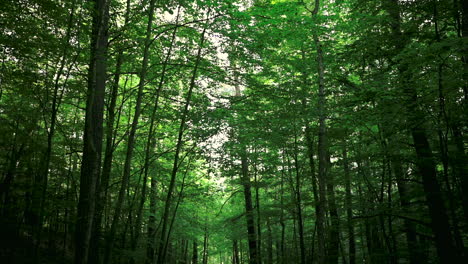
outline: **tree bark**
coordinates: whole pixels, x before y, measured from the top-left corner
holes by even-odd
[[[90,258],[92,259],[91,263],[99,263],[99,253],[101,245],[99,243],[102,236],[102,232],[101,228],[104,209],[108,195],[107,194],[109,183],[112,165],[113,156],[115,147],[114,143],[115,139],[114,122],[115,124],[116,112],[115,110],[117,102],[121,72],[121,68],[123,64],[123,49],[119,47],[120,49],[117,55],[115,73],[107,113],[106,127],[105,134],[106,141],[104,158],[98,193],[99,200],[97,200],[93,232],[92,236]],[[128,22],[130,11],[130,0],[127,0],[126,5],[126,10],[124,24],[122,28],[125,28]]]
[[[258,264],[257,244],[255,226],[253,212],[251,186],[248,168],[247,154],[245,148],[241,157],[242,174],[241,179],[244,190],[244,195],[246,216],[247,230],[248,235],[249,257],[249,264]]]
[[[104,100],[107,65],[106,59],[107,55],[108,30],[109,10],[109,2],[106,0],[93,0],[92,18],[93,16],[91,39],[91,52],[90,63],[88,73],[88,86],[84,134],[84,143],[82,159],[80,183],[80,190],[76,225],[75,232],[76,245],[75,250],[75,264],[84,264],[88,263],[90,241],[95,209],[97,186],[99,181],[103,132],[103,122]]]

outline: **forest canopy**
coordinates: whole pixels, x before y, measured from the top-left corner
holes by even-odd
[[[458,0],[95,0],[1,0],[0,9],[0,263],[149,264],[243,264],[468,263],[468,103],[468,1]]]

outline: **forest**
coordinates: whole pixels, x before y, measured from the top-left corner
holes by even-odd
[[[46,0],[0,0],[0,264],[327,264],[468,263],[468,0]]]

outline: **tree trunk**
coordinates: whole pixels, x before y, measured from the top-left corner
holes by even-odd
[[[156,201],[157,185],[155,176],[153,174],[150,181],[150,205],[149,212],[148,231],[146,248],[146,257],[145,264],[154,264],[155,249],[156,227]]]
[[[267,221],[267,231],[268,239],[267,244],[268,242],[267,249],[267,264],[273,264],[273,237],[271,226],[270,219],[268,216]]]
[[[197,246],[198,248],[196,240],[194,240],[193,243],[192,258],[192,262],[190,263],[194,264],[198,264],[198,251]]]
[[[107,66],[106,58],[107,56],[108,24],[109,16],[109,2],[106,0],[94,0],[94,6],[92,13],[93,20],[91,38],[91,51],[90,64],[88,74],[88,86],[84,134],[84,143],[82,159],[80,183],[80,190],[76,225],[75,232],[76,245],[75,250],[75,264],[84,264],[88,263],[89,249],[95,209],[97,186],[99,182],[103,129],[104,98]]]
[[[339,224],[339,219],[334,190],[334,180],[331,174],[327,174],[327,189],[329,210],[330,220],[329,237],[330,235],[329,242],[329,247],[327,253],[328,259],[328,263],[338,263],[339,253],[340,240],[339,233],[340,229]],[[330,160],[329,153],[327,153],[327,163],[330,164]]]
[[[106,142],[104,158],[101,176],[98,193],[99,197],[96,204],[96,210],[91,244],[90,258],[92,259],[91,263],[99,263],[99,251],[101,246],[99,243],[102,236],[101,224],[102,226],[102,219],[106,202],[109,183],[112,165],[113,155],[115,146],[114,145],[114,126],[116,114],[115,110],[117,102],[120,78],[121,74],[121,69],[123,62],[123,51],[121,48],[117,55],[116,62],[116,66],[113,84],[111,91],[111,94],[107,111],[106,130],[105,129]],[[130,0],[127,0],[126,5],[126,9],[124,27],[127,25],[130,11]]]
[[[349,264],[356,264],[356,250],[355,239],[353,219],[353,207],[352,202],[351,183],[351,179],[347,151],[346,140],[344,140],[343,145],[343,165],[345,180],[345,204],[347,216],[348,241]]]
[[[241,263],[239,257],[239,253],[238,242],[237,240],[233,240],[233,264],[239,264]]]
[[[248,235],[249,257],[249,264],[258,264],[257,244],[255,226],[253,214],[251,187],[250,178],[248,170],[247,154],[245,150],[241,157],[242,174],[241,179],[243,185],[244,191],[245,208],[246,214],[247,231]]]
[[[295,146],[293,157],[294,159],[296,188],[294,190],[296,198],[295,200],[297,213],[298,223],[299,242],[301,262],[302,264],[306,264],[306,252],[304,238],[304,226],[302,212],[302,207],[301,184],[301,177],[299,172],[299,168],[298,153],[299,151],[297,147],[297,137],[295,134],[295,139],[294,148]]]
[[[392,153],[391,161],[394,173],[396,178],[397,188],[400,198],[400,204],[404,211],[404,212],[409,213],[410,211],[410,198],[408,194],[408,187],[404,180],[404,173],[402,168],[400,155],[397,153]],[[404,226],[407,245],[411,264],[419,263],[419,260],[424,259],[420,256],[418,242],[416,238],[416,225],[411,221],[405,218],[404,222]]]
[[[121,214],[122,207],[131,171],[131,165],[133,154],[135,141],[135,137],[141,112],[141,106],[148,65],[149,55],[149,50],[151,42],[151,32],[153,21],[156,0],[151,0],[149,5],[148,14],[148,19],[145,40],[143,55],[143,59],[139,78],[140,77],[134,115],[130,131],[127,142],[127,147],[121,186],[119,192],[115,210],[110,229],[106,242],[106,245],[104,255],[104,264],[110,263],[110,260],[114,242],[117,227]]]
[[[282,166],[281,174],[280,193],[280,201],[281,209],[279,222],[281,227],[281,238],[279,250],[279,254],[280,258],[278,262],[281,264],[285,264],[285,231],[284,212],[284,166],[283,164]],[[284,164],[284,160],[283,163]]]
[[[435,236],[435,242],[440,262],[447,263],[461,260],[454,246],[448,218],[436,172],[436,166],[424,126],[421,122],[424,118],[424,113],[417,107],[418,98],[416,89],[406,80],[412,79],[408,76],[410,73],[408,67],[404,62],[399,65],[400,79],[400,84],[406,100],[405,105],[408,116],[408,121],[411,126],[410,131],[413,139],[416,156],[416,163],[418,170],[421,175],[431,222],[432,229]],[[395,52],[399,53],[404,48],[405,42],[400,29],[400,17],[399,4],[397,0],[388,0],[387,10],[392,18],[392,33],[395,41]]]
[[[255,184],[255,201],[256,205],[257,223],[257,251],[258,255],[259,263],[260,264],[262,263],[261,244],[262,244],[261,227],[261,222],[260,205],[259,190],[259,186],[257,176],[257,169],[255,164],[254,180]]]
[[[47,145],[42,162],[42,169],[40,171],[33,187],[32,203],[33,215],[35,222],[33,228],[33,236],[35,236],[36,242],[35,240],[34,260],[36,263],[40,261],[38,253],[39,247],[41,243],[45,201],[46,199],[50,166],[52,156],[53,144],[56,128],[57,116],[62,99],[63,93],[63,87],[61,92],[59,93],[61,87],[60,81],[64,73],[65,67],[67,63],[72,28],[74,25],[74,17],[76,1],[73,1],[68,21],[65,39],[64,38],[63,48],[58,70],[54,79],[54,86],[52,94],[52,103],[50,111],[51,113],[50,122],[48,128],[46,128],[47,136]],[[62,86],[66,86],[64,82]]]
[[[168,188],[162,220],[162,227],[159,244],[159,254],[157,264],[163,264],[165,260],[165,256],[164,247],[165,243],[169,217],[172,200],[173,191],[175,186],[175,182],[179,166],[180,153],[182,149],[184,143],[183,138],[184,131],[186,126],[186,121],[188,117],[189,108],[191,101],[192,94],[195,84],[202,55],[202,52],[205,40],[205,34],[207,29],[207,25],[206,23],[201,34],[201,38],[191,79],[180,123],[179,128],[177,141],[170,183]]]
[[[327,200],[326,201],[327,169],[328,164],[327,159],[328,146],[327,141],[326,114],[326,101],[324,77],[324,71],[325,73],[323,58],[323,52],[321,42],[317,33],[313,32],[313,38],[317,54],[316,61],[317,59],[318,87],[318,113],[319,117],[318,148],[318,200],[316,203],[316,211],[317,219],[316,219],[318,243],[318,264],[323,264],[327,261],[325,226],[325,216]],[[312,16],[317,16],[320,6],[320,0],[315,0],[315,6],[312,12]]]
[[[463,75],[464,83],[462,87],[464,93],[463,104],[464,112],[462,112],[460,118],[452,115],[450,119],[450,129],[452,133],[453,142],[456,147],[454,155],[453,164],[455,171],[456,178],[461,184],[459,193],[461,193],[462,204],[465,220],[468,223],[468,198],[466,194],[468,191],[468,179],[467,175],[468,167],[468,158],[465,152],[465,148],[463,135],[466,130],[468,111],[466,110],[468,106],[468,49],[466,45],[461,50],[461,58],[463,66]],[[467,1],[459,0],[454,0],[455,7],[456,21],[458,28],[458,35],[466,44],[468,41],[468,5]],[[459,15],[461,12],[461,22]],[[452,88],[456,89],[458,88],[454,87]]]
[[[207,264],[208,262],[208,234],[206,229],[205,227],[204,241],[203,245],[202,260],[202,264]]]

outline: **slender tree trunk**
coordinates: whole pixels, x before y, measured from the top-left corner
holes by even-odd
[[[104,98],[106,78],[107,64],[106,60],[107,54],[109,7],[109,2],[106,0],[93,0],[92,18],[93,16],[91,39],[91,51],[90,64],[88,74],[88,86],[84,134],[84,143],[81,169],[80,188],[77,217],[75,232],[75,264],[84,264],[88,263],[90,241],[94,218],[97,187],[99,183],[103,129]]]
[[[150,205],[149,212],[148,231],[146,248],[146,264],[154,264],[155,249],[156,227],[156,197],[157,189],[156,191],[157,186],[156,177],[153,175],[150,182]]]
[[[158,254],[159,253],[157,264],[163,264],[165,260],[165,252],[163,252],[166,237],[168,221],[172,199],[172,194],[175,186],[175,182],[179,166],[179,162],[180,154],[182,147],[184,143],[183,139],[183,135],[186,125],[186,121],[188,117],[190,103],[198,72],[198,68],[202,57],[202,52],[205,40],[205,34],[207,29],[207,25],[206,23],[201,34],[201,38],[191,79],[186,99],[185,105],[183,110],[182,115],[181,121],[179,127],[178,136],[175,153],[170,183],[168,189],[164,211],[163,213],[161,234],[159,244],[160,242]]]
[[[257,250],[258,254],[259,264],[263,263],[262,262],[261,246],[262,242],[261,223],[260,205],[259,188],[257,173],[257,169],[255,164],[254,180],[255,184],[255,201],[256,205],[257,223]]]
[[[448,218],[436,172],[436,166],[427,135],[427,133],[421,120],[424,120],[424,113],[417,107],[418,98],[416,89],[406,80],[410,79],[408,66],[401,62],[399,68],[401,85],[406,99],[405,105],[408,116],[408,121],[411,125],[410,130],[413,139],[416,156],[416,162],[418,170],[421,175],[431,222],[432,229],[435,236],[435,242],[439,259],[442,263],[447,263],[461,260],[454,246]],[[388,0],[387,10],[392,18],[392,30],[395,41],[395,52],[400,52],[404,47],[405,41],[400,29],[400,17],[399,4],[397,0]]]
[[[168,232],[166,240],[166,244],[163,250],[163,252],[166,252],[167,251],[167,247],[169,243],[170,237],[174,223],[175,222],[178,209],[179,206],[183,198],[183,194],[185,186],[185,183],[186,177],[189,171],[193,156],[191,156],[187,164],[187,168],[183,176],[182,182],[181,185],[181,189],[179,193],[175,208],[174,208],[172,217],[171,222],[169,226]]]
[[[461,12],[462,17],[461,22],[461,35],[465,44],[468,40],[468,5],[467,1],[462,0],[458,0],[461,2],[459,5]],[[463,85],[464,97],[464,103],[465,107],[467,106],[468,98],[468,49],[465,45],[462,51],[463,73],[463,79],[465,80],[465,84]],[[465,123],[466,125],[466,120],[467,114],[466,112],[464,113],[465,119]],[[468,188],[468,184],[463,186]],[[465,181],[468,182],[468,180]]]
[[[279,250],[280,254],[279,264],[284,264],[285,258],[285,232],[284,211],[284,164],[282,167],[281,173],[280,194],[280,206],[281,204],[280,220],[279,220],[281,228],[281,238]]]
[[[299,240],[301,263],[304,264],[306,263],[306,252],[304,238],[303,216],[302,215],[302,205],[301,186],[301,182],[300,178],[301,178],[299,170],[298,154],[297,154],[299,151],[297,147],[297,137],[295,134],[295,141],[294,145],[295,147],[293,157],[294,158],[295,174],[296,187],[294,191],[295,193],[296,199],[296,206],[298,222]]]
[[[326,256],[325,241],[325,214],[327,202],[326,197],[327,166],[327,157],[326,159],[327,148],[326,115],[325,117],[324,109],[325,97],[323,81],[323,63],[320,55],[318,55],[320,63],[319,64],[320,79],[319,83],[319,110],[320,114],[319,118],[318,151],[318,166],[319,170],[318,177],[318,183],[319,201],[317,206],[318,210],[317,227],[318,225],[318,251],[319,263],[325,263]],[[318,40],[316,36],[316,45],[321,45]],[[322,54],[321,48],[317,48],[321,52],[318,54]]]
[[[394,173],[396,178],[397,188],[400,198],[400,204],[404,211],[405,212],[410,212],[410,198],[408,194],[408,187],[404,179],[404,173],[402,168],[400,155],[397,153],[392,153],[392,161],[391,161]],[[404,226],[407,245],[411,264],[419,263],[419,259],[420,260],[425,258],[420,257],[418,242],[416,238],[416,229],[415,224],[411,221],[405,218],[404,222]]]
[[[34,260],[36,263],[40,261],[39,259],[38,251],[41,243],[45,202],[47,193],[48,182],[50,167],[50,163],[52,156],[53,144],[56,128],[57,116],[62,99],[63,89],[60,91],[61,86],[66,84],[60,85],[60,81],[64,73],[65,67],[67,63],[72,29],[74,25],[75,1],[73,1],[67,27],[65,39],[64,40],[62,53],[58,71],[57,72],[54,79],[54,85],[52,95],[52,103],[50,111],[51,113],[50,122],[46,131],[47,133],[47,146],[43,157],[42,166],[42,170],[40,171],[33,188],[33,213],[35,220],[33,231],[36,241],[35,240]]]
[[[329,235],[330,235],[329,242],[329,247],[327,252],[328,258],[328,263],[338,263],[340,242],[339,233],[340,229],[339,224],[339,219],[334,190],[334,179],[331,174],[327,174],[327,189],[329,210],[330,218],[330,222]],[[329,153],[327,153],[327,163],[330,164],[330,160]]]
[[[327,139],[326,116],[326,99],[324,77],[325,69],[323,59],[323,52],[321,42],[318,34],[314,31],[313,37],[317,54],[316,61],[317,59],[318,85],[318,113],[319,117],[318,148],[318,199],[316,207],[317,212],[316,213],[317,217],[316,221],[318,241],[318,264],[324,264],[327,259],[326,247],[325,216],[327,200],[326,201],[327,169],[328,164],[327,159],[328,146]],[[315,6],[312,12],[312,16],[316,17],[318,14],[320,6],[320,0],[315,0]]]
[[[268,242],[267,249],[267,264],[273,264],[273,237],[271,225],[269,216],[267,219],[267,231],[268,239],[267,244]]]
[[[253,208],[250,177],[248,166],[247,151],[245,146],[243,146],[241,157],[241,182],[243,186],[246,217],[247,231],[248,237],[249,259],[249,264],[258,264],[258,251],[256,236]],[[240,96],[240,89],[236,86],[236,96]]]
[[[234,259],[233,264],[240,264],[241,262],[240,263],[239,252],[238,241],[236,240],[234,240],[233,243]]]
[[[438,121],[438,126],[437,130],[439,138],[439,144],[441,160],[443,165],[443,180],[445,184],[446,194],[449,204],[449,210],[451,221],[453,226],[452,228],[456,246],[461,255],[463,255],[464,245],[460,232],[458,219],[456,215],[456,210],[455,195],[460,192],[454,191],[451,185],[450,186],[449,173],[449,165],[448,138],[449,128],[451,124],[455,125],[453,121],[449,117],[446,110],[445,103],[446,99],[444,95],[443,74],[443,64],[439,63],[437,66],[439,112],[437,117]],[[433,4],[434,14],[433,19],[434,23],[435,37],[437,42],[441,42],[441,37],[439,31],[439,15],[437,1],[433,0]],[[459,176],[459,178],[464,178],[464,171],[459,169],[458,163],[459,153],[456,152],[455,164],[454,169],[455,175]],[[462,203],[467,200],[463,194]],[[443,132],[444,123],[446,128]],[[464,155],[464,150],[462,150],[462,155]],[[464,212],[468,212],[465,209]]]
[[[119,192],[115,210],[110,229],[106,242],[106,245],[104,253],[104,264],[110,263],[110,260],[114,242],[117,227],[121,214],[124,199],[131,172],[131,165],[133,154],[135,141],[135,137],[141,112],[141,106],[148,65],[149,55],[149,50],[151,42],[151,31],[153,22],[155,6],[155,0],[151,0],[149,5],[148,14],[148,20],[145,39],[142,64],[139,78],[140,77],[134,115],[130,131],[127,142],[127,147],[122,179],[121,187]]]
[[[318,229],[319,224],[318,221],[319,220],[322,208],[321,207],[318,189],[317,184],[317,179],[315,175],[316,174],[314,158],[314,143],[311,135],[311,131],[310,126],[306,123],[305,130],[305,134],[307,146],[307,152],[309,164],[311,178],[312,188],[313,195],[315,203],[315,214],[316,218],[314,232],[319,232]],[[312,248],[313,248],[312,253],[313,255],[315,249],[314,244],[315,246],[315,239],[311,242],[313,243]],[[312,261],[315,259],[312,255]]]
[[[241,179],[243,185],[244,191],[245,208],[246,212],[247,231],[248,235],[249,255],[249,264],[258,264],[257,244],[254,219],[253,214],[252,198],[250,178],[248,168],[247,154],[245,150],[241,157],[242,174]]]
[[[155,100],[155,104],[153,108],[150,120],[150,127],[147,139],[145,150],[144,174],[141,197],[137,213],[136,228],[137,231],[134,241],[132,241],[132,250],[135,252],[140,233],[140,228],[142,220],[142,213],[144,205],[146,199],[147,181],[150,164],[150,158],[152,153],[153,147],[154,127],[156,117],[156,113],[158,109],[159,105],[159,97],[164,83],[167,66],[171,55],[175,40],[177,30],[177,26],[174,30],[172,35],[170,47],[163,64],[163,67],[159,83],[158,82],[157,92]],[[177,11],[176,26],[179,19],[180,9],[180,5]]]
[[[205,227],[204,241],[203,245],[202,260],[202,264],[207,264],[208,262],[208,234],[206,229]]]
[[[11,216],[6,213],[8,205],[7,205],[9,190],[15,176],[16,175],[17,165],[22,155],[25,145],[23,144],[17,149],[16,144],[17,146],[16,132],[13,141],[12,148],[8,164],[8,168],[2,182],[0,184],[0,200],[4,200],[3,201],[0,207],[0,215],[6,218]]]
[[[466,194],[468,193],[468,158],[465,151],[465,142],[463,137],[463,133],[466,132],[468,113],[468,48],[466,44],[462,50],[463,73],[464,85],[463,84],[464,98],[463,104],[464,106],[464,111],[462,114],[461,120],[457,122],[452,122],[451,126],[456,147],[456,155],[455,162],[457,175],[461,184],[463,209],[465,216],[465,221],[468,222],[468,198]],[[464,43],[468,43],[468,1],[460,0],[460,4],[462,17],[461,24],[461,33]]]
[[[196,240],[193,241],[192,258],[192,262],[190,263],[194,264],[198,264],[198,248]]]
[[[355,237],[353,219],[353,206],[352,201],[351,184],[351,180],[347,150],[347,144],[345,139],[343,145],[343,165],[345,180],[345,204],[347,216],[348,241],[349,264],[356,264],[356,250]]]
[[[121,48],[117,55],[115,72],[107,114],[105,135],[106,141],[104,158],[98,193],[99,197],[96,204],[96,209],[91,245],[90,257],[92,263],[99,263],[99,251],[101,246],[99,243],[102,236],[101,224],[102,226],[102,219],[106,202],[107,195],[112,165],[113,155],[115,146],[114,145],[114,126],[116,115],[116,107],[118,95],[119,85],[121,74],[121,69],[123,62],[123,51]],[[127,25],[130,11],[130,0],[127,0],[126,5],[126,9],[124,27]]]

